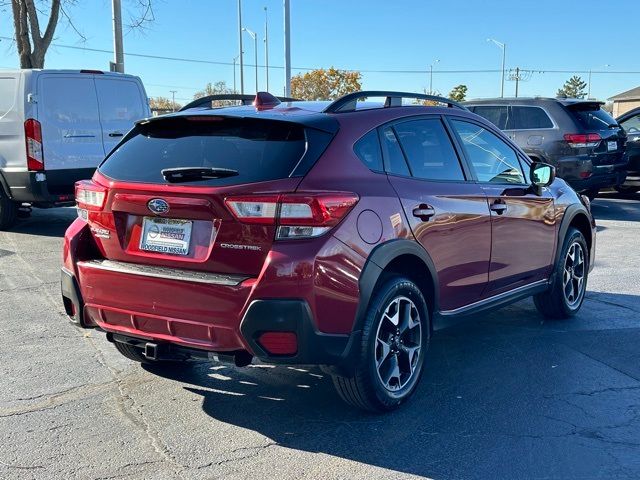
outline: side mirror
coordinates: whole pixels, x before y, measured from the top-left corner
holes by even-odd
[[[545,163],[539,162],[535,162],[531,164],[530,175],[530,180],[533,186],[541,193],[542,188],[550,185],[554,180],[556,176],[556,172],[555,168],[551,165]]]

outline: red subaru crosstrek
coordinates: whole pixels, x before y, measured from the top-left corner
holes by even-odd
[[[82,328],[99,328],[123,355],[138,362],[160,365],[198,358],[227,359],[242,367],[256,358],[269,363],[319,365],[332,376],[342,399],[366,410],[383,411],[395,408],[414,392],[425,367],[425,353],[435,324],[442,318],[473,314],[533,295],[539,312],[548,317],[568,317],[580,310],[594,257],[595,227],[587,199],[579,196],[544,163],[532,163],[520,149],[490,123],[447,98],[393,92],[358,92],[331,102],[281,102],[267,93],[258,93],[253,106],[195,108],[138,122],[104,161],[91,180],[75,186],[79,217],[65,233],[62,292],[67,315]]]

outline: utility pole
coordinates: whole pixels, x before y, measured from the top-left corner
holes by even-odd
[[[518,96],[519,85],[520,77],[520,71],[519,67],[516,67],[515,72],[515,78],[514,76],[515,82],[515,98],[519,97]]]
[[[172,93],[172,111],[175,112],[175,95],[176,91],[174,90],[170,90],[170,93]]]
[[[239,49],[240,73],[240,90],[241,94],[244,94],[244,83],[243,60],[242,23],[242,13],[241,0],[237,0],[238,14],[238,27]]]
[[[290,97],[291,93],[291,59],[290,36],[290,0],[284,0],[284,57],[285,83],[284,92],[286,97]]]
[[[115,72],[124,73],[124,62],[123,39],[122,27],[121,4],[121,0],[112,0],[112,13],[113,31],[114,53],[114,62],[111,62],[110,66],[110,70]]]
[[[268,44],[268,13],[266,5],[264,8],[265,16],[265,35],[264,39],[265,53],[265,65],[266,87],[266,91],[269,92],[269,67]]]

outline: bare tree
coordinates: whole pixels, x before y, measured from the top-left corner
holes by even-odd
[[[84,36],[74,23],[68,11],[64,7],[75,4],[75,0],[9,0],[12,6],[15,34],[15,40],[21,68],[43,68],[47,51],[52,42],[56,26],[62,16],[79,37],[85,41]],[[130,22],[128,26],[130,30],[144,30],[155,18],[153,8],[153,0],[130,0],[133,4],[135,13],[131,15]],[[48,18],[46,28],[42,34],[38,14],[43,18]]]
[[[11,0],[13,14],[16,42],[21,68],[44,68],[45,54],[51,43],[60,14],[60,0],[51,0],[49,11],[49,17],[44,34],[41,33],[37,8],[36,10],[35,0]]]

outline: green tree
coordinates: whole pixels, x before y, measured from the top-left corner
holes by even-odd
[[[332,100],[346,94],[361,90],[361,73],[357,71],[353,71],[339,70],[332,67],[328,69],[318,69],[302,74],[298,74],[291,79],[291,94],[294,98],[306,100]]]
[[[586,97],[586,91],[587,83],[582,80],[580,76],[575,75],[568,79],[565,83],[562,88],[558,89],[557,96],[560,97],[573,98],[582,99]]]
[[[449,94],[449,98],[455,101],[460,102],[465,101],[468,88],[465,84],[461,84],[456,86],[451,90]]]

